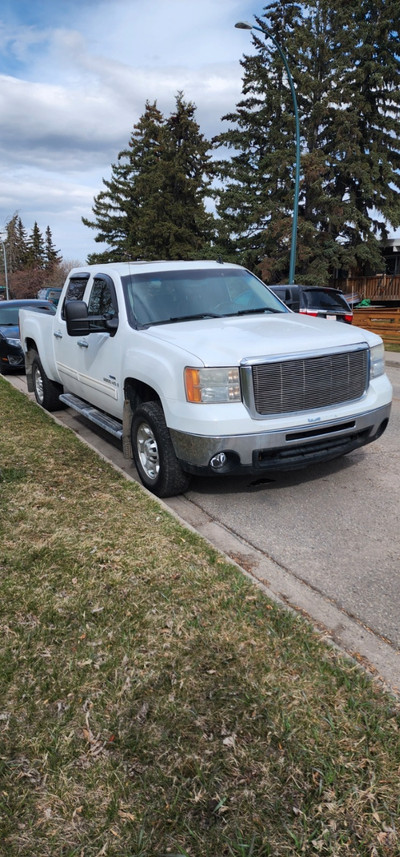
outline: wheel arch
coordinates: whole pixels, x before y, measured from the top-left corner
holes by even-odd
[[[163,408],[161,399],[156,390],[146,383],[132,377],[125,379],[124,388],[123,427],[123,453],[126,458],[133,459],[133,454],[131,438],[131,427],[133,415],[136,409],[143,403],[153,401],[159,403]]]

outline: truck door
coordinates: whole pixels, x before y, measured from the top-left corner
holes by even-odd
[[[78,375],[78,385],[73,392],[97,407],[114,416],[122,416],[123,394],[120,384],[122,353],[118,327],[113,335],[101,329],[102,325],[94,320],[90,322],[90,316],[107,315],[109,319],[114,318],[118,320],[118,306],[114,283],[109,275],[99,273],[94,277],[88,297],[88,318],[92,332],[75,340],[73,344],[76,349],[76,367]]]
[[[61,308],[59,305],[53,328],[53,344],[55,364],[61,381],[66,392],[71,392],[79,395],[78,369],[77,365],[78,349],[75,341],[68,335],[67,330],[65,316],[65,304],[69,301],[78,300],[82,300],[90,277],[90,273],[80,273],[70,277],[66,293]]]

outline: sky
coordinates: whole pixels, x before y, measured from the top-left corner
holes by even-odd
[[[91,217],[94,198],[103,188],[102,178],[111,178],[111,166],[129,141],[133,126],[144,112],[146,100],[155,101],[165,117],[174,111],[176,92],[183,91],[185,99],[197,105],[196,119],[204,136],[209,139],[227,126],[220,117],[234,109],[241,95],[241,57],[254,51],[250,32],[236,29],[234,25],[239,19],[255,23],[255,16],[262,16],[267,0],[124,0],[2,0],[0,7],[0,228],[3,233],[7,222],[17,211],[29,235],[35,220],[43,234],[50,225],[54,244],[65,260],[84,263],[88,254],[103,248],[94,242],[95,231],[81,224],[81,216]]]

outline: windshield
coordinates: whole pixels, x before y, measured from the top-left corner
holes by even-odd
[[[349,307],[345,299],[338,291],[334,290],[313,288],[309,290],[303,289],[304,303],[307,308],[322,309],[330,310],[329,309],[337,308],[349,312]]]
[[[232,316],[257,313],[288,312],[259,279],[243,269],[224,269],[221,265],[221,269],[191,269],[135,274],[122,278],[129,322],[133,326],[142,326],[203,318]]]

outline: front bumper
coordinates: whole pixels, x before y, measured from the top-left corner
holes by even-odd
[[[18,371],[24,370],[25,367],[23,349],[16,346],[2,343],[0,350],[0,368]]]
[[[381,436],[387,426],[392,405],[388,404],[377,409],[356,416],[324,423],[317,423],[311,428],[309,424],[298,428],[242,435],[210,437],[184,433],[177,430],[169,429],[176,455],[184,470],[196,474],[213,474],[256,473],[262,471],[276,470],[281,471],[299,469],[315,463],[331,460],[369,443]]]

